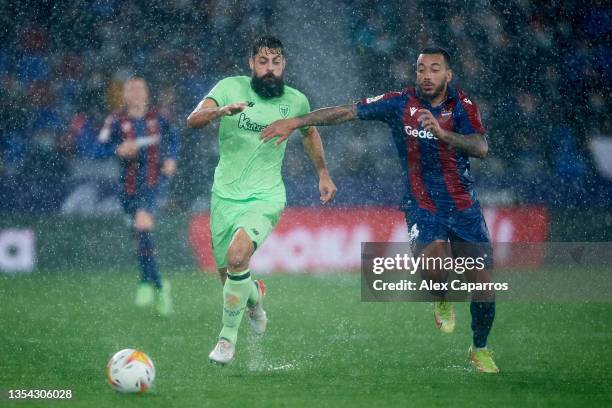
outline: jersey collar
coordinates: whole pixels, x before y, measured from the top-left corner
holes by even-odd
[[[456,88],[451,86],[447,86],[447,98],[438,105],[434,107],[433,107],[427,102],[421,98],[420,93],[418,87],[415,87],[415,93],[417,97],[423,106],[430,109],[435,109],[443,107],[449,102],[453,99],[457,98],[458,94]]]

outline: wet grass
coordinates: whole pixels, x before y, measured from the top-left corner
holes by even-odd
[[[133,307],[134,272],[99,271],[95,272],[36,273],[28,276],[0,277],[0,406],[55,406],[78,407],[153,406],[165,407],[218,406],[445,406],[607,406],[612,404],[612,304],[499,303],[490,343],[502,372],[499,376],[473,373],[466,358],[470,339],[468,304],[457,304],[458,327],[454,334],[443,336],[434,328],[431,305],[422,303],[361,303],[358,274],[306,275],[275,275],[267,278],[268,294],[266,305],[270,319],[269,331],[261,339],[250,334],[248,324],[243,324],[235,361],[225,369],[209,364],[207,358],[220,328],[221,287],[217,278],[194,272],[169,272],[176,300],[176,314],[170,319],[156,318],[151,311]],[[115,394],[104,380],[104,366],[112,353],[127,347],[140,348],[150,355],[156,365],[157,377],[153,390],[143,396]],[[74,396],[71,401],[46,401],[12,402],[7,399],[7,389],[71,389]]]

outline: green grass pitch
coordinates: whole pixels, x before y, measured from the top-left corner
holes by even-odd
[[[161,319],[132,305],[135,286],[134,271],[98,271],[94,272],[38,273],[27,276],[0,276],[0,406],[130,407],[335,406],[454,406],[487,407],[612,406],[612,304],[572,304],[498,303],[497,318],[489,341],[502,374],[496,375],[477,374],[471,370],[466,356],[470,338],[468,303],[457,305],[458,328],[452,335],[441,335],[434,327],[431,304],[420,303],[360,303],[359,274],[303,275],[276,274],[267,278],[268,293],[266,305],[270,319],[268,331],[261,339],[250,334],[247,321],[242,325],[235,362],[224,368],[211,365],[206,359],[220,328],[221,289],[217,278],[194,272],[166,273],[173,285],[176,313],[172,319]],[[140,348],[152,357],[158,371],[154,389],[143,396],[121,395],[112,391],[104,379],[104,365],[114,352],[127,347]],[[7,389],[72,389],[73,400],[16,402],[7,400]]]

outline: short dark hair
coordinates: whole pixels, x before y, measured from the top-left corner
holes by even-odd
[[[277,38],[273,36],[263,36],[256,39],[253,43],[251,53],[251,57],[255,56],[262,48],[267,48],[271,50],[278,50],[280,55],[284,55],[284,48],[282,42]]]
[[[420,52],[420,54],[428,54],[426,55],[438,54],[443,56],[448,68],[451,68],[451,57],[449,52],[445,49],[441,47],[437,46],[431,46],[423,48]]]

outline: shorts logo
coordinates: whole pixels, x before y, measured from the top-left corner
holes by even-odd
[[[289,114],[289,106],[287,105],[282,104],[280,105],[279,106],[279,111],[281,115],[283,118],[287,118]]]
[[[417,224],[413,224],[409,232],[408,237],[408,241],[410,248],[414,255],[415,251],[416,251],[418,237],[420,232],[418,228]]]
[[[409,238],[408,238],[410,242],[416,241],[418,237],[420,232],[418,228],[417,224],[413,224],[409,233]]]
[[[256,236],[259,235],[259,231],[258,230],[253,228],[252,230],[251,228],[251,230]]]
[[[384,94],[378,96],[367,98],[366,100],[366,104],[369,104],[377,101],[383,98],[384,96]]]

